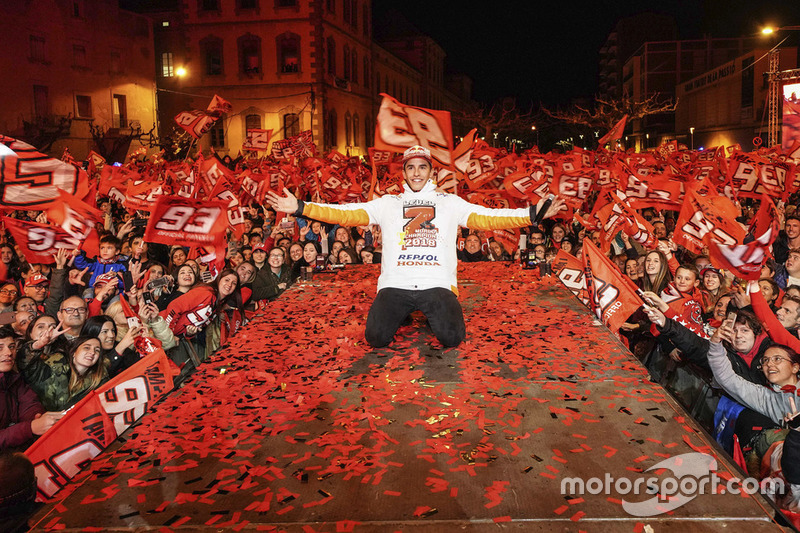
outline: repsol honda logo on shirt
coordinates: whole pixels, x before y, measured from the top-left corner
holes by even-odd
[[[400,243],[402,250],[406,250],[410,248],[435,248],[437,245],[438,230],[432,221],[436,216],[435,206],[428,204],[417,204],[414,200],[404,203],[403,210],[403,217],[407,220],[400,235],[402,239]]]

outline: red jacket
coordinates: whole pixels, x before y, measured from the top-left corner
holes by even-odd
[[[213,316],[217,299],[214,289],[206,285],[201,285],[190,290],[185,294],[173,300],[161,314],[165,319],[175,336],[185,334],[187,325],[191,325],[201,329],[209,323]]]
[[[32,440],[34,436],[30,423],[35,419],[37,414],[41,414],[45,411],[36,394],[24,381],[21,375],[16,372],[0,373],[0,450],[18,447]]]

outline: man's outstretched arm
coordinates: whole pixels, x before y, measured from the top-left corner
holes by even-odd
[[[328,223],[333,223],[348,227],[370,225],[371,221],[368,213],[364,208],[364,204],[345,204],[337,205],[327,204],[307,203],[297,199],[288,189],[284,187],[284,198],[271,191],[266,194],[265,199],[275,211],[292,214],[296,216],[304,216],[310,219]]]
[[[545,199],[541,199],[536,205],[529,208],[513,209],[493,209],[471,204],[465,201],[470,210],[466,225],[469,229],[486,230],[510,229],[532,225],[537,218],[537,214],[543,207]],[[564,204],[564,200],[560,198],[555,198],[541,219],[552,217],[560,211]]]

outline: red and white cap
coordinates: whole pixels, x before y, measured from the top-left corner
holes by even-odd
[[[403,157],[403,164],[414,158],[421,158],[427,160],[430,164],[432,160],[430,150],[424,147],[416,145],[409,148],[404,152]]]
[[[39,273],[32,273],[26,280],[25,286],[33,286],[41,284],[49,284],[48,278],[43,275]]]
[[[96,277],[94,283],[94,287],[105,286],[107,283],[116,282],[118,278],[117,273],[112,271],[113,272],[108,272],[103,274]]]
[[[266,253],[267,251],[266,247],[264,243],[259,243],[252,246],[252,252],[261,251]]]

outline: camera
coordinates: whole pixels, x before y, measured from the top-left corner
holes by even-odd
[[[539,261],[537,259],[533,250],[524,249],[520,251],[520,256],[521,264],[523,269],[533,269],[538,268]]]
[[[168,287],[172,285],[173,281],[171,276],[166,276],[166,275],[159,278],[148,281],[145,287],[145,290],[152,291],[159,288]]]

